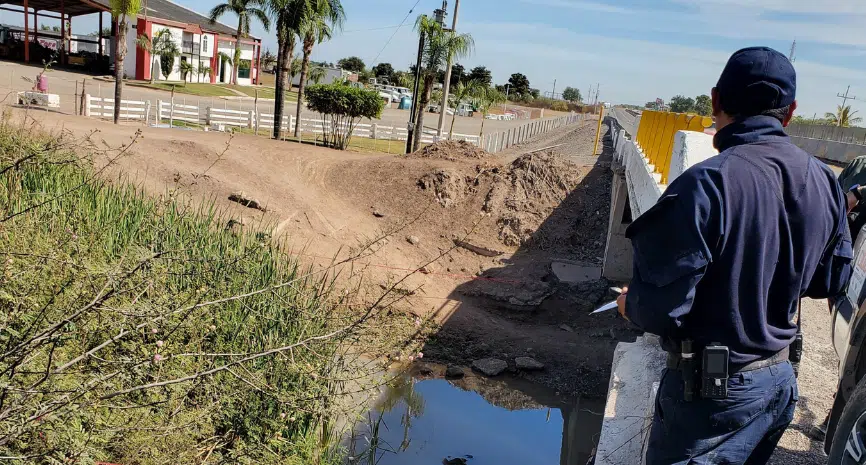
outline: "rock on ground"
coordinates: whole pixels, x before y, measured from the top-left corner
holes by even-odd
[[[507,369],[508,365],[506,361],[494,358],[487,358],[473,361],[472,368],[487,376],[497,376]]]
[[[544,369],[544,364],[530,357],[518,357],[515,359],[516,367],[521,370],[531,371],[542,370]]]
[[[451,365],[446,368],[445,374],[446,378],[461,378],[465,376],[463,369],[460,367]]]

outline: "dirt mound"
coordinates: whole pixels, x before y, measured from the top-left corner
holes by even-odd
[[[532,153],[520,156],[504,169],[494,174],[495,178],[485,200],[483,208],[486,213],[498,215],[499,238],[505,245],[519,246],[528,241],[539,227],[550,215],[553,209],[562,203],[566,197],[577,185],[582,175],[577,166],[569,162],[565,158],[549,153]]]
[[[432,158],[443,159],[453,161],[465,159],[482,159],[491,155],[482,149],[466,141],[449,141],[445,140],[429,145],[418,151],[410,155],[410,157],[421,158]]]
[[[438,169],[430,173],[425,175],[418,180],[418,184],[421,189],[432,191],[436,199],[442,206],[447,207],[457,204],[469,193],[469,188],[466,177],[461,172],[444,169]]]

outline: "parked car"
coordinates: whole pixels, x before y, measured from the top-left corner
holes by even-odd
[[[846,291],[846,296],[832,303],[832,339],[835,350],[839,358],[839,378],[833,406],[830,413],[824,447],[830,458],[829,464],[866,464],[866,349],[866,285],[866,232],[865,226],[857,236],[854,248],[854,269]]]

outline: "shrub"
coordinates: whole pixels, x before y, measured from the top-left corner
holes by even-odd
[[[559,111],[564,112],[570,111],[567,103],[563,101],[554,101],[551,105],[551,109],[555,111]]]
[[[310,109],[321,114],[325,144],[341,150],[346,149],[356,125],[361,118],[379,118],[384,107],[384,102],[377,91],[353,87],[345,83],[311,85],[306,88],[305,95]]]

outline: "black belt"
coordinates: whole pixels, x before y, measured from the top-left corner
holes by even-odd
[[[782,363],[789,360],[789,347],[785,348],[770,356],[751,362],[743,364],[731,364],[729,367],[729,373],[731,374],[752,371]],[[667,368],[677,370],[681,368],[681,363],[682,359],[680,354],[677,354],[668,352],[667,363]],[[697,355],[700,362],[700,355]]]

